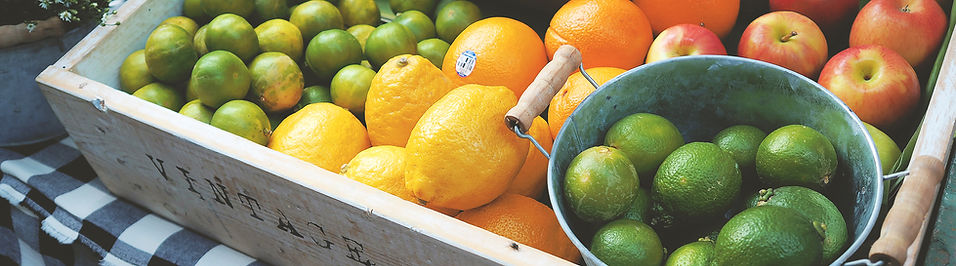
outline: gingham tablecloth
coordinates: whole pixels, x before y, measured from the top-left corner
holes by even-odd
[[[66,138],[41,144],[11,148],[0,148],[0,168],[4,176],[0,180],[0,196],[11,204],[0,204],[0,265],[65,265],[82,264],[84,258],[74,251],[78,243],[86,246],[96,254],[101,265],[264,265],[264,263],[182,227],[124,200],[115,197],[105,188],[71,139]]]

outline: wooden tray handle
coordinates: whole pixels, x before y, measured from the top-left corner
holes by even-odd
[[[956,120],[956,108],[953,104],[956,100],[956,42],[951,42],[946,53],[939,76],[922,123],[909,168],[910,175],[906,177],[882,226],[879,239],[871,246],[869,256],[871,260],[880,260],[889,262],[894,265],[907,265],[918,264],[916,260],[935,201],[938,195],[953,140],[954,124]]]
[[[521,132],[525,132],[529,129],[533,119],[543,112],[559,89],[563,87],[569,76],[575,71],[582,61],[582,57],[579,51],[571,45],[562,45],[555,53],[552,60],[542,69],[533,81],[521,96],[516,106],[515,106],[506,113],[505,122],[511,130],[515,125],[519,126]]]
[[[901,265],[907,258],[907,250],[919,234],[927,215],[931,210],[934,198],[939,188],[939,184],[944,173],[945,165],[943,161],[933,157],[924,155],[914,159],[910,167],[910,175],[906,177],[905,183],[898,193],[892,207],[889,211],[881,230],[880,237],[872,246],[870,252],[871,259],[887,261],[894,265]]]

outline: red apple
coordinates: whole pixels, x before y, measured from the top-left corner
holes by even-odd
[[[845,102],[851,110],[855,112],[861,120],[881,128],[885,128],[893,125],[916,105],[920,97],[920,85],[913,67],[900,55],[891,49],[877,45],[865,45],[846,49],[832,57],[823,69],[818,82]]]
[[[852,25],[849,42],[850,47],[872,44],[882,45],[895,51],[904,57],[914,67],[922,63],[934,54],[939,47],[947,27],[947,18],[938,3],[934,0],[872,0],[861,9]]]
[[[811,78],[815,77],[826,62],[828,53],[828,49],[825,37],[818,26],[808,17],[792,11],[776,11],[761,16],[750,23],[743,33],[737,49],[740,56],[759,60],[779,65]]]
[[[650,46],[646,60],[646,63],[650,63],[679,56],[696,55],[726,55],[727,53],[725,48],[719,37],[713,32],[706,28],[692,24],[679,24],[670,27],[661,32],[655,39]]]
[[[840,28],[841,24],[845,25],[849,25],[851,19],[855,13],[859,4],[859,0],[769,0],[769,6],[771,11],[794,11],[803,14],[811,19],[822,29],[828,32]]]

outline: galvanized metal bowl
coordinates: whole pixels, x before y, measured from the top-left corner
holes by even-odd
[[[576,155],[585,149],[602,144],[608,128],[619,119],[631,114],[645,112],[663,116],[675,124],[687,142],[698,141],[710,141],[717,132],[732,125],[749,124],[769,132],[784,125],[801,124],[816,129],[829,138],[833,144],[839,158],[838,173],[825,193],[838,207],[846,220],[849,237],[846,249],[833,264],[842,264],[862,245],[877,219],[882,198],[882,175],[877,152],[865,127],[854,113],[838,98],[812,80],[782,67],[750,59],[728,56],[694,56],[677,58],[634,68],[606,83],[582,102],[566,121],[560,133],[556,136],[549,165],[548,182],[551,203],[562,227],[589,265],[604,265],[588,249],[595,229],[602,225],[588,224],[580,220],[567,207],[563,192],[564,175],[569,164]]]

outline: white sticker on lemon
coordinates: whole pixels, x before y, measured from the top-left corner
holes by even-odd
[[[462,52],[456,62],[456,70],[457,74],[461,77],[466,77],[471,74],[475,67],[477,58],[476,53],[470,50],[465,50],[467,51]]]

